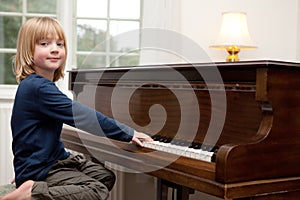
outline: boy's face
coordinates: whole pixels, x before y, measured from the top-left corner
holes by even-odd
[[[38,74],[45,75],[45,76],[54,75],[55,70],[62,66],[64,63],[66,59],[66,55],[64,41],[58,39],[58,36],[52,37],[50,34],[48,37],[38,42],[35,46],[34,57],[34,61],[35,69]]]

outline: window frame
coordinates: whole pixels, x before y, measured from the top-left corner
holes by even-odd
[[[23,0],[21,12],[0,12],[0,16],[18,17],[22,17],[22,23],[26,22],[26,18],[30,17],[47,16],[56,18],[62,25],[65,31],[67,39],[68,50],[68,54],[66,66],[66,75],[64,79],[57,82],[58,87],[65,93],[70,97],[72,97],[72,95],[68,88],[68,76],[67,71],[77,68],[77,56],[78,52],[85,54],[89,52],[81,52],[77,50],[77,35],[76,31],[77,25],[77,19],[81,19],[81,17],[76,16],[76,4],[77,0],[56,0],[56,6],[57,6],[55,14],[33,13],[27,13],[27,0]],[[0,84],[0,103],[2,99],[9,99],[13,100],[18,84]],[[140,30],[142,29],[144,0],[140,0],[140,15],[139,19],[111,18],[100,18],[103,20],[107,20],[108,29],[111,21],[138,21]],[[106,63],[110,63],[110,56],[115,54],[115,52],[110,52],[110,48],[106,48],[105,54],[106,56]],[[0,48],[0,53],[16,53],[16,49],[10,48]],[[109,32],[107,32],[106,37],[109,41]],[[141,44],[141,35],[139,41],[139,47]],[[109,3],[107,8],[109,13]],[[106,0],[110,2],[112,0]]]
[[[24,23],[28,17],[46,16],[58,18],[57,12],[56,10],[56,14],[35,13],[28,13],[27,10],[27,0],[23,0],[22,3],[22,8],[21,12],[6,12],[0,11],[0,16],[15,17],[21,17],[22,19],[22,23]],[[18,84],[0,84],[0,102],[3,101],[9,101],[13,100],[18,86]],[[16,49],[10,48],[0,48],[0,53],[16,53]],[[56,0],[57,5],[59,1],[60,0]]]
[[[118,18],[110,17],[110,4],[111,0],[107,0],[107,17],[82,17],[78,16],[75,12],[74,17],[74,22],[75,32],[74,36],[75,40],[74,45],[76,51],[74,53],[73,51],[73,56],[72,60],[76,62],[73,62],[73,68],[78,69],[77,56],[84,55],[88,55],[93,52],[91,51],[78,51],[77,48],[77,35],[76,31],[77,25],[77,20],[82,20],[80,19],[87,20],[106,20],[107,24],[106,25],[106,42],[107,40],[105,51],[101,52],[97,52],[97,54],[101,55],[105,55],[105,67],[113,67],[109,64],[111,64],[111,56],[119,56],[123,55],[124,52],[119,52],[121,53],[116,52],[112,52],[110,48],[110,41],[111,37],[109,32],[110,28],[111,22],[122,22],[126,21],[133,22],[139,22],[139,30],[140,32],[143,26],[143,16],[144,0],[139,0],[140,2],[140,10],[139,17],[138,19],[124,18]],[[139,35],[139,49],[141,46],[141,32]],[[75,2],[75,7],[74,11],[76,12],[77,9],[77,5]],[[141,54],[129,53],[132,55],[139,55]]]

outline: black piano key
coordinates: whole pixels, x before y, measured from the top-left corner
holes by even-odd
[[[159,141],[165,143],[170,143],[171,141],[171,139],[166,137],[162,137]]]
[[[171,144],[178,145],[179,147],[180,141],[181,140],[174,139],[171,141]]]
[[[191,148],[196,149],[200,149],[201,148],[201,144],[199,143],[194,143],[194,142],[188,147]]]
[[[173,138],[166,138],[165,141],[165,143],[171,143],[172,139]]]
[[[170,139],[170,143],[177,146],[188,147],[190,147],[191,143],[187,141],[175,139]]]
[[[151,137],[153,138],[152,139],[155,141],[158,141],[163,137],[159,135],[155,135]]]
[[[151,137],[153,140],[165,143],[170,143],[174,145],[187,147],[195,149],[202,149],[203,151],[214,152],[211,159],[211,162],[215,162],[216,160],[216,155],[219,147],[217,146],[216,146],[194,142],[190,143],[190,142],[184,140],[174,139],[171,138],[158,135],[155,135]]]
[[[209,145],[203,144],[202,143],[201,148],[203,151],[208,151],[209,153],[212,147]]]
[[[211,158],[211,162],[216,162],[216,158],[217,154],[219,148],[217,146],[216,148],[215,146],[214,151],[211,152],[214,152]]]
[[[212,147],[211,152],[217,152],[219,148],[218,146],[213,146],[213,149]]]

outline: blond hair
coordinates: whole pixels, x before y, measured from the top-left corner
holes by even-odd
[[[47,36],[52,35],[53,37],[57,35],[59,39],[64,41],[65,47],[65,52],[67,56],[66,36],[62,27],[58,21],[50,17],[36,17],[28,20],[22,25],[19,31],[18,38],[17,47],[17,51],[14,62],[15,73],[17,82],[19,82],[26,78],[29,75],[35,73],[34,66],[34,57],[35,45],[41,40],[47,38]],[[66,61],[57,69],[54,74],[54,82],[64,77],[64,72]]]

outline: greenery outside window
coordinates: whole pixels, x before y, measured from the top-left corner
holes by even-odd
[[[128,66],[138,65],[139,61],[140,37],[140,28],[141,30],[143,0],[77,0],[76,11],[76,38],[77,52],[75,52],[77,68],[94,68],[105,67]],[[128,34],[131,37],[128,39]]]

